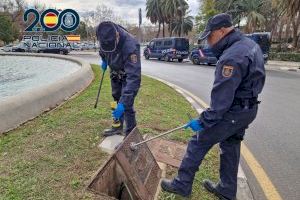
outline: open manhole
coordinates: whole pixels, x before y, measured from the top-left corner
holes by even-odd
[[[123,143],[104,165],[98,170],[88,186],[88,190],[99,195],[103,196],[103,199],[137,200],[153,200],[156,194],[161,175],[161,171],[154,157],[146,144],[142,144],[135,152],[130,149],[130,144],[133,142],[139,142],[144,140],[136,127],[126,138]]]

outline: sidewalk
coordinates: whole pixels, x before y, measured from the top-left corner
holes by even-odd
[[[300,62],[281,61],[269,60],[266,65],[266,69],[269,70],[278,70],[291,71],[300,72]]]
[[[99,55],[98,49],[95,53],[95,51],[72,51],[68,54],[71,55]]]

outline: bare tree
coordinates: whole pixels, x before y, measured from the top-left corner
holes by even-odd
[[[12,21],[15,22],[23,15],[26,4],[24,0],[2,0],[0,3],[0,12],[2,12],[10,14]]]
[[[297,49],[298,44],[298,40],[300,35],[299,27],[300,23],[300,12],[298,12],[295,16],[293,20],[292,19],[293,35],[293,43],[292,43],[294,48]]]
[[[93,27],[97,26],[100,22],[107,21],[112,21],[119,24],[126,24],[126,22],[124,21],[116,14],[114,12],[111,8],[105,5],[100,4],[100,5],[97,6],[95,10],[91,11],[88,11],[81,13],[81,16],[84,22],[90,26],[94,26]]]
[[[94,9],[96,10],[88,11],[87,11],[80,13],[81,19],[87,26],[86,27],[87,37],[95,39],[95,35],[96,31],[95,30],[97,25],[102,22],[105,21],[112,21],[118,24],[120,24],[127,27],[128,23],[120,18],[113,10],[113,9],[105,5],[101,4],[100,4]]]
[[[16,31],[14,34],[15,39],[19,38],[20,40],[21,38],[21,34],[19,33],[22,33],[24,29],[24,24],[23,17],[24,11],[27,6],[26,2],[23,0],[2,0],[0,3],[0,15],[1,13],[6,15],[9,16],[13,24],[14,30]]]
[[[279,27],[278,35],[278,39],[279,45],[278,43],[277,50],[278,52],[281,51],[282,45],[282,38],[283,28],[287,20],[287,17],[285,17],[281,19],[278,25]]]

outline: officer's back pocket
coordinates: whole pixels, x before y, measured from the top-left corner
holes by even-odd
[[[247,128],[249,124],[253,122],[256,117],[257,113],[257,106],[254,107],[250,109],[240,109],[238,110],[232,109],[226,113],[225,112],[224,119],[224,120],[229,122],[236,126],[236,128],[243,128],[243,127]]]

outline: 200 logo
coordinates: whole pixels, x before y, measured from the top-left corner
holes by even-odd
[[[78,26],[80,21],[79,15],[78,14],[75,10],[71,9],[66,9],[61,12],[58,11],[54,9],[48,9],[44,11],[40,15],[38,11],[34,9],[30,9],[26,10],[23,17],[24,21],[25,22],[29,21],[29,16],[31,13],[34,15],[34,19],[30,25],[24,30],[28,32],[39,31],[47,31],[45,32],[55,31],[59,29],[60,28],[65,31],[68,32],[74,31]],[[40,24],[40,27],[36,25]]]

